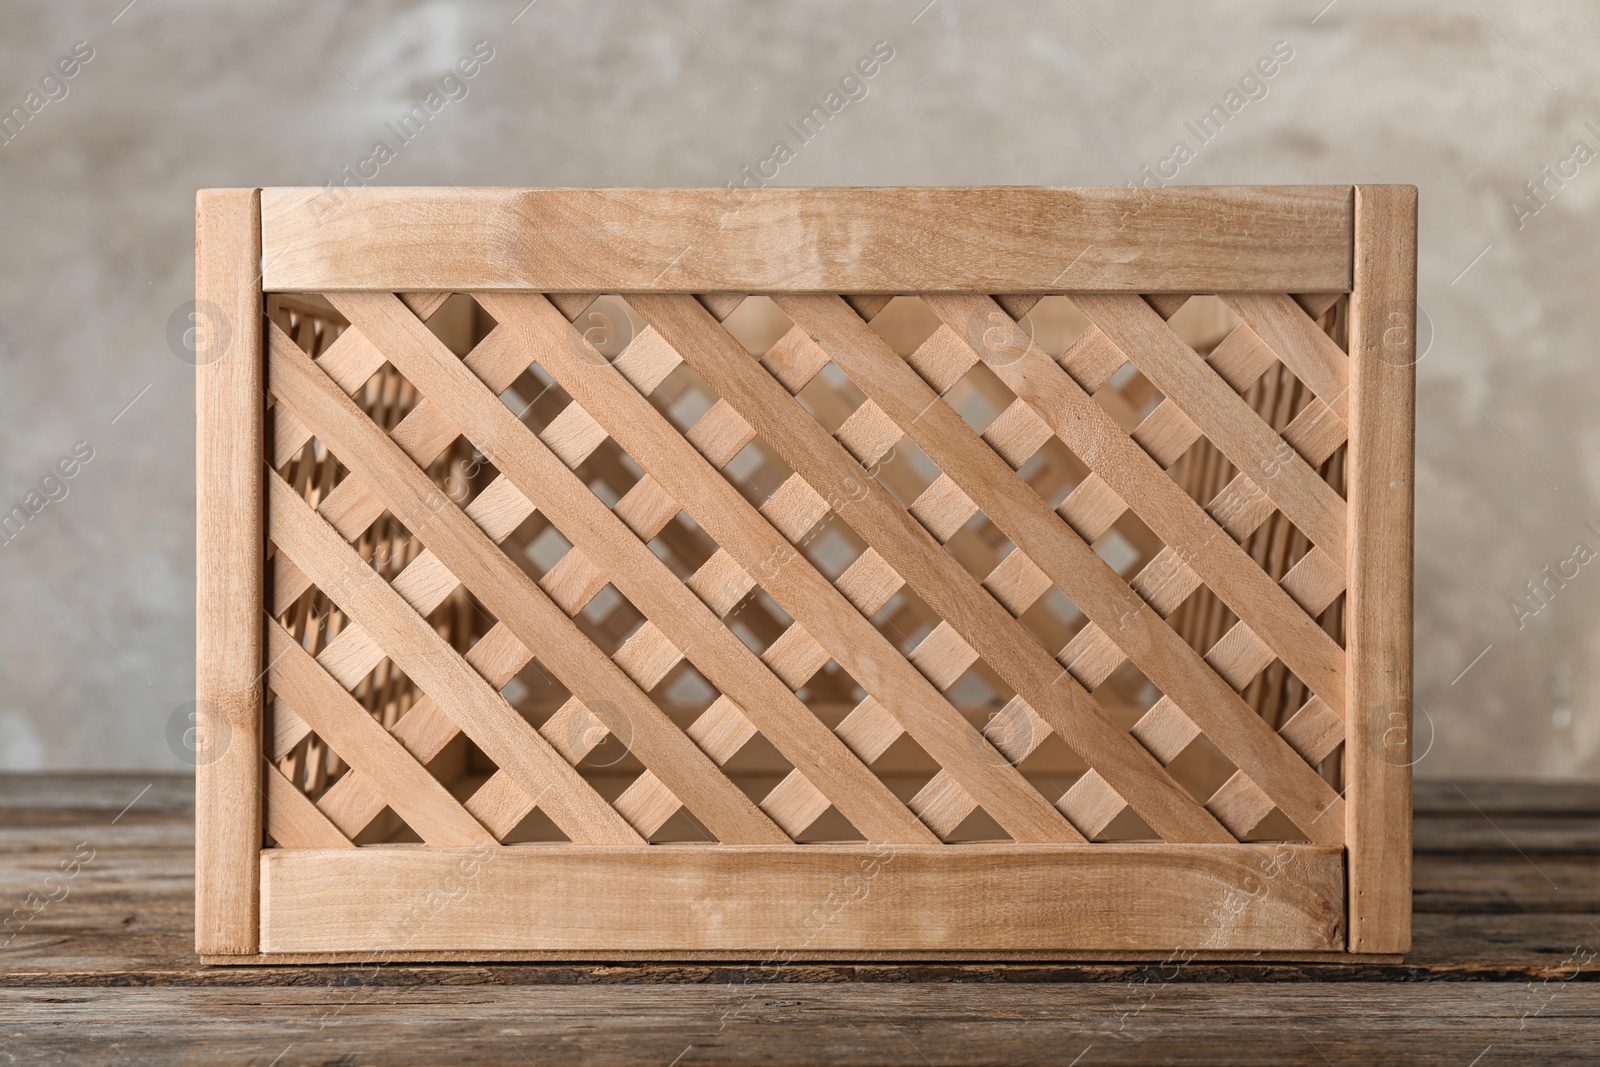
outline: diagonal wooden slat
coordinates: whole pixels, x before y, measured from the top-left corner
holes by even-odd
[[[810,485],[826,487],[840,499],[836,511],[1019,693],[1090,760],[1157,833],[1170,840],[1232,840],[1152,757],[1106,719],[1098,704],[1052,661],[1017,622],[875,482],[779,384],[751,361],[737,359],[737,344],[699,306],[671,297],[635,297],[639,311]],[[834,299],[841,312],[865,330],[854,312]],[[1131,608],[1135,598],[1125,591],[1121,604]],[[906,373],[927,393],[927,387],[907,368]]]
[[[940,468],[970,494],[986,515],[1108,634],[1157,687],[1200,722],[1208,735],[1231,760],[1273,796],[1285,813],[1310,835],[1334,793],[1142,599],[1130,605],[1128,586],[994,453],[988,450],[967,423],[841,302],[832,297],[781,297],[778,305],[813,337],[852,381],[894,418]],[[1101,754],[1084,752],[1085,759],[1157,830]],[[1019,685],[1016,689],[1050,722],[1050,712]],[[1051,722],[1071,743],[1069,731]]]
[[[614,662],[603,655],[523,572],[371,422],[338,386],[297,350],[272,361],[269,389],[314,426],[354,475],[365,480],[406,527],[414,532],[471,591],[530,648],[541,652],[552,673],[616,734],[631,738],[630,749],[674,791],[720,840],[731,843],[784,842],[790,840],[667,717]],[[487,442],[495,455],[505,447],[497,441]],[[394,655],[385,641],[377,643]]]
[[[1266,344],[1313,393],[1343,418],[1348,413],[1349,358],[1290,296],[1279,294],[1224,294],[1221,298]]]
[[[269,761],[263,761],[265,831],[280,848],[350,848],[354,845],[314,804]]]
[[[611,436],[666,488],[696,522],[748,572],[757,576],[765,590],[821,643],[864,689],[876,695],[930,755],[953,774],[1007,833],[1020,841],[1083,840],[1063,817],[1049,805],[832,585],[781,536],[707,460],[620,375],[602,363],[580,360],[569,347],[580,335],[540,296],[484,293],[474,295],[501,324],[513,324],[564,389],[600,419]]]
[[[1219,597],[1257,632],[1308,686],[1335,704],[1344,700],[1343,652],[1240,548],[1125,432],[1121,431],[1073,379],[1019,332],[1008,340],[1018,358],[990,364],[995,373],[1038,413],[1057,435],[1088,464]],[[983,297],[929,296],[925,300],[980,355],[984,350],[983,334],[996,327],[987,312],[999,309]],[[1204,365],[1199,369],[1226,393],[1228,388]],[[1167,326],[1141,301],[1140,306],[1165,332]]]
[[[594,844],[642,844],[642,838],[420,617],[280,478],[268,472],[268,535],[280,551],[287,551],[341,610],[373,634],[407,675],[444,706],[476,744],[550,815],[551,819],[571,840]]]
[[[1147,304],[1135,297],[1081,295],[1074,300],[1105,336],[1169,398],[1174,399],[1228,458],[1278,504],[1281,510],[1313,541],[1338,560],[1344,557],[1348,517],[1344,501],[1281,439],[1241,397],[1226,386]]]
[[[668,667],[682,654],[716,687],[736,702],[773,745],[864,833],[876,841],[933,843],[934,837],[877,778],[730,632],[614,514],[443,345],[385,294],[346,294],[335,298],[336,305],[387,354],[398,369],[436,402],[481,450],[494,441],[498,468],[547,514],[578,551],[585,552],[623,594],[662,629],[641,631],[616,655],[620,664],[645,633],[656,632],[670,642]]]
[[[428,844],[446,847],[497,843],[417,760],[338,684],[276,620],[266,617],[268,683],[277,694],[293,702],[315,731],[350,765],[350,773],[362,774],[376,787],[388,805]]]

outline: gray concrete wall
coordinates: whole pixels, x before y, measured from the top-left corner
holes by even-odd
[[[1600,161],[1532,200],[1523,187],[1585,145],[1600,151],[1600,104],[1593,95],[1600,6],[1550,3],[1331,3],[999,4],[950,0],[777,6],[673,0],[583,5],[558,0],[365,4],[152,1],[6,2],[0,18],[0,106],[13,108],[82,40],[94,53],[0,154],[0,505],[17,503],[81,440],[94,456],[0,556],[0,768],[178,767],[165,726],[193,689],[193,371],[168,351],[168,315],[192,294],[192,203],[196,187],[321,184],[370,154],[375,139],[481,39],[495,58],[379,176],[383,184],[720,186],[756,160],[877,41],[890,41],[895,56],[833,123],[782,169],[778,182],[796,185],[1122,184],[1158,160],[1279,41],[1294,57],[1179,173],[1181,183],[1407,182],[1421,187],[1420,299],[1433,341],[1418,370],[1417,685],[1423,775],[1600,776],[1600,576],[1584,565],[1537,614],[1518,616],[1510,599],[1582,541],[1599,550],[1600,428],[1597,364]]]

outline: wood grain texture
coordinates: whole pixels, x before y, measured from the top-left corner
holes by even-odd
[[[1321,846],[1175,846],[1171,845],[1035,846],[873,846],[613,848],[529,845],[482,852],[461,849],[269,850],[262,853],[263,946],[266,951],[586,950],[836,950],[1162,949],[1176,946],[1225,950],[1330,950],[1343,943],[1343,866],[1338,849]]]
[[[1200,292],[1264,290],[1278,292],[1349,291],[1351,203],[1349,186],[1271,187],[880,189],[466,189],[370,188],[340,191],[337,212],[317,210],[326,189],[286,188],[262,191],[268,290],[509,290],[555,292],[845,292],[856,294],[949,291],[1016,293],[1069,291]]]
[[[1351,525],[1348,603],[1349,696],[1346,709],[1350,891],[1350,948],[1356,951],[1404,951],[1410,946],[1412,703],[1413,454],[1414,440],[1416,241],[1416,189],[1409,186],[1364,186],[1357,189],[1356,284],[1350,303],[1351,400],[1349,465]]]
[[[195,747],[198,824],[196,947],[203,953],[251,953],[257,948],[257,853],[262,842],[262,630],[260,625],[265,543],[263,522],[264,410],[263,298],[257,279],[261,256],[259,194],[257,190],[209,190],[198,193],[196,223],[196,397],[197,587]]]
[[[1007,832],[1025,841],[1072,841],[1080,836],[905,658],[730,484],[720,476],[688,439],[656,411],[620,373],[598,360],[580,360],[576,354],[586,343],[544,298],[486,294],[481,298],[492,315],[522,332],[531,350],[540,352],[545,367],[670,494],[750,574],[851,673],[869,694],[875,694],[921,745],[968,789]]]

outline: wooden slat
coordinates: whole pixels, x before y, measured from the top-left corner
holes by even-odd
[[[1317,822],[1338,796],[1199,657],[1150,606],[1137,598],[1095,552],[1062,525],[1034,490],[1009,472],[995,453],[987,453],[961,417],[922,383],[837,298],[779,298],[779,306],[808,330],[853,382],[897,418],[933,461],[978,499],[979,508],[1095,622],[1158,687],[1194,718],[1230,759],[1263,786],[1311,840],[1337,840],[1338,821]],[[1159,821],[1181,807],[1121,766],[1112,747],[1088,749],[1082,724],[1053,717],[1048,687],[1039,695],[1007,679],[1157,832],[1167,835]],[[985,321],[953,303],[959,298],[929,298],[936,314],[964,323]],[[1026,373],[1047,374],[1055,370],[1034,346],[1034,358],[1000,368],[1004,374],[1020,366]],[[1004,660],[979,646],[981,630],[963,634],[998,671]],[[1272,587],[1292,613],[1310,621],[1282,590]],[[1193,801],[1163,770],[1157,781]],[[1106,732],[1134,750],[1120,728]],[[1139,748],[1144,766],[1163,766]],[[1258,568],[1234,568],[1270,581]],[[871,521],[857,531],[872,542]],[[897,568],[904,574],[915,566],[908,561]],[[929,603],[938,603],[930,593],[918,590]],[[781,437],[765,434],[781,449]]]
[[[1122,352],[1169,398],[1176,400],[1219,450],[1253,480],[1312,541],[1339,559],[1344,553],[1347,519],[1344,502],[1306,462],[1285,445],[1250,406],[1206,368],[1203,361],[1142,301],[1128,297],[1081,295],[1075,302]]]
[[[1112,782],[1156,832],[1171,840],[1227,841],[1219,828],[1149,754],[1109,721],[1093,699],[1076,686],[1024,630],[876,481],[862,477],[860,468],[810,415],[758,367],[729,357],[734,342],[706,315],[685,314],[691,308],[673,298],[634,299],[644,317],[811,485],[860,487],[836,510],[972,648]],[[888,411],[909,407],[909,415],[896,417],[938,465],[948,470],[953,457],[932,437],[924,437],[915,410],[935,399],[932,391],[838,298],[782,298],[778,306],[813,334],[837,328],[844,335],[821,347]],[[860,373],[857,356],[871,350],[878,345],[903,377],[881,390]],[[965,453],[988,453],[967,425],[942,402],[937,404],[955,421],[943,431],[972,438]],[[1056,522],[1039,497],[1005,470],[1005,476]],[[1076,541],[1088,558],[1104,565],[1082,541]],[[817,305],[838,311],[824,322]],[[965,483],[967,493],[978,493],[978,486]]]
[[[1301,381],[1341,418],[1347,413],[1350,359],[1302,310],[1291,297],[1283,294],[1225,294],[1222,299],[1265,343]]]
[[[1356,287],[1350,306],[1351,402],[1348,489],[1352,523],[1346,622],[1350,677],[1345,768],[1351,802],[1347,807],[1350,881],[1350,950],[1400,952],[1410,947],[1412,602],[1414,395],[1416,248],[1416,189],[1407,185],[1357,188]]]
[[[528,845],[486,857],[471,850],[270,850],[262,855],[264,950],[271,952],[518,950],[528,953],[592,948],[603,937],[607,953],[657,949],[770,951],[794,946],[852,954],[871,950],[1090,950],[1111,945],[1127,951],[1189,945],[1211,948],[1328,951],[1343,944],[1343,866],[1339,849],[1304,845],[1102,845],[1089,849],[1016,845],[858,846],[818,844],[803,848],[755,846],[636,848]],[[471,905],[423,910],[428,922],[405,921],[452,876],[470,880]],[[1244,900],[1240,886],[1264,884],[1271,869],[1270,892]],[[868,896],[854,900],[858,882]]]
[[[1059,371],[1036,345],[1019,336],[1013,341],[1023,354],[1013,361],[994,364],[995,373],[1032,406],[1072,450],[1087,462],[1166,544],[1174,547],[1224,603],[1261,635],[1309,687],[1337,702],[1344,694],[1343,655],[1334,642],[1155,464],[1068,375]],[[924,300],[978,352],[983,351],[983,332],[995,328],[987,311],[999,308],[983,297],[931,296]],[[1136,302],[1162,331],[1170,332],[1142,302]],[[1200,371],[1227,392],[1210,371],[1201,366]],[[1250,419],[1260,419],[1246,407]]]
[[[908,843],[932,841],[932,836],[876,776],[866,769],[757,658],[669,569],[478,380],[427,331],[396,314],[393,297],[344,295],[335,300],[344,313],[383,348],[405,376],[436,401],[482,450],[493,442],[500,471],[543,508],[575,548],[586,553],[618,589],[651,620],[638,634],[653,633],[672,643],[671,658],[657,667],[659,677],[677,661],[679,648],[715,687],[742,707],[769,741],[871,840]],[[620,665],[632,641],[615,657]]]
[[[269,476],[269,535],[281,551],[288,551],[344,613],[372,633],[407,676],[437,700],[499,767],[511,774],[571,840],[600,844],[640,843],[641,838],[471,667],[280,478]]]
[[[277,291],[383,290],[508,290],[562,292],[836,292],[886,294],[932,290],[1019,294],[1086,290],[1130,292],[1349,291],[1351,210],[1348,186],[1045,189],[829,189],[448,189],[365,188],[347,191],[339,211],[330,215],[311,207],[323,188],[275,188],[262,193],[266,289]]]
[[[353,843],[297,788],[273,764],[263,763],[265,830],[280,848],[300,849],[354,848]]]
[[[259,623],[264,598],[263,472],[265,455],[263,389],[263,299],[256,281],[261,257],[259,195],[257,190],[208,190],[198,193],[196,208],[196,300],[202,320],[196,374],[197,605],[195,697],[202,746],[196,754],[196,949],[207,954],[255,953],[258,946],[258,852],[262,843],[262,635]]]
[[[343,463],[383,499],[387,507],[526,645],[540,654],[552,673],[617,735],[631,738],[629,748],[661,777],[721,840],[749,843],[787,839],[609,658],[605,657],[539,588],[362,413],[351,400],[304,355],[287,349],[270,363],[269,389],[323,435]],[[378,640],[379,646],[400,662],[388,641]],[[309,569],[300,554],[291,552],[302,569]],[[496,442],[493,452],[510,451]],[[500,709],[511,710],[495,695]]]
[[[877,696],[931,756],[950,771],[1004,829],[1020,841],[1078,840],[1072,828],[977,732],[812,565],[801,557],[650,403],[603,363],[577,359],[570,347],[582,339],[542,297],[481,294],[479,299],[499,323],[515,322],[535,344],[543,366],[576,399],[603,421],[614,440],[666,487],[671,495],[748,572],[759,575],[763,587],[790,615],[807,628],[864,689]],[[635,297],[631,302],[642,311],[647,298]],[[696,302],[693,309],[710,318]]]
[[[350,765],[350,772],[364,775],[394,811],[429,845],[449,847],[497,843],[387,730],[350,696],[279,623],[269,617],[266,623],[269,666],[268,680],[274,691],[303,709],[312,728]]]

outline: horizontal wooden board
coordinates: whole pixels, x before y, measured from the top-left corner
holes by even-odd
[[[1600,986],[1584,981],[1537,983],[1289,983],[1265,989],[1253,982],[1173,983],[1173,967],[1148,967],[1132,980],[1075,985],[899,983],[864,986],[771,986],[767,971],[731,974],[721,981],[665,986],[514,987],[489,989],[429,985],[374,989],[366,983],[386,969],[374,964],[332,972],[329,983],[306,988],[39,990],[0,991],[0,1008],[22,1060],[32,1064],[325,1064],[436,1065],[657,1064],[877,1065],[881,1067],[1026,1063],[1058,1067],[1159,1064],[1308,1065],[1394,1064],[1451,1067],[1589,1063],[1600,1036]]]
[[[486,998],[502,986],[636,983],[702,986],[760,981],[790,987],[819,983],[971,983],[989,987],[998,1006],[1022,983],[1141,983],[1170,953],[1120,953],[1115,961],[1087,951],[1046,954],[1037,962],[1019,962],[1020,952],[962,961],[925,954],[899,961],[807,962],[759,969],[737,953],[723,953],[724,961],[595,962],[570,952],[568,962],[410,962],[373,968],[373,954],[211,957],[212,967],[193,954],[193,775],[96,774],[0,775],[0,898],[19,904],[83,841],[97,852],[72,882],[68,899],[49,904],[6,947],[0,987],[291,986],[325,989],[342,1004],[352,992],[335,988],[359,975],[363,985],[473,987]],[[1443,856],[1426,851],[1433,808],[1459,795],[1451,785],[1419,783],[1415,943],[1402,964],[1337,954],[1289,954],[1200,953],[1182,970],[1162,970],[1163,983],[1221,982],[1245,1000],[1255,995],[1250,982],[1361,981],[1512,981],[1534,1010],[1542,1001],[1528,994],[1528,984],[1565,988],[1576,945],[1593,945],[1600,902],[1600,857],[1590,854],[1518,853],[1501,837],[1493,852]],[[1523,840],[1525,811],[1587,811],[1591,817],[1567,819],[1573,836],[1590,840],[1599,798],[1592,786],[1575,783],[1467,783],[1461,786],[1515,842]],[[353,963],[349,968],[315,970],[262,963]],[[444,960],[445,953],[417,953],[418,959]],[[263,1063],[283,1049],[281,1044],[259,1058]]]
[[[1219,950],[1325,951],[1342,947],[1343,865],[1340,849],[1321,846],[1180,845],[1000,846],[582,846],[563,843],[484,850],[392,847],[349,850],[265,850],[262,855],[262,943],[264,952],[414,952],[448,950],[585,951],[594,959],[615,951],[842,951],[1170,950],[1174,945]]]
[[[1353,194],[1349,186],[1054,188],[719,189],[285,188],[261,190],[265,290],[281,292],[338,290],[510,290],[556,292],[806,292],[893,293],[948,291],[1001,293],[1098,292],[1342,292],[1351,289]]]

